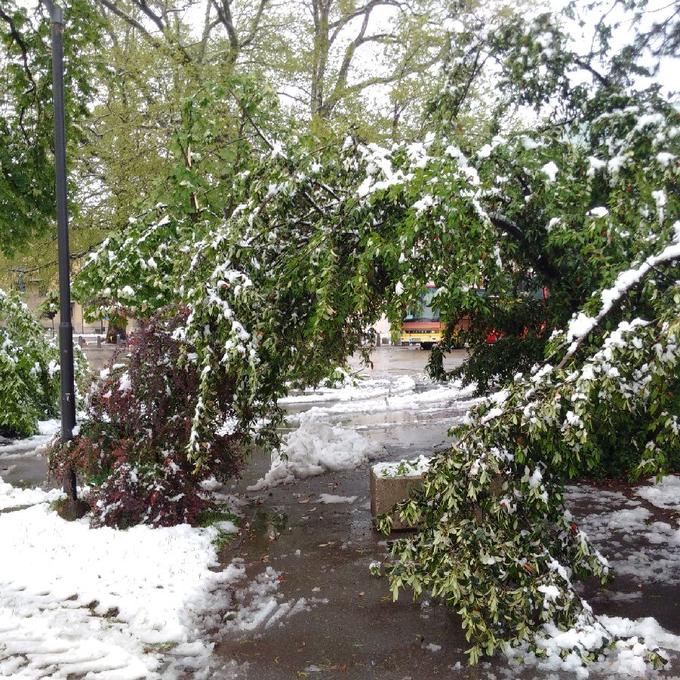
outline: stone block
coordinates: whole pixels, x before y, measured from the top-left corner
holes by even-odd
[[[386,463],[371,466],[370,475],[371,510],[375,522],[379,516],[390,512],[396,504],[409,498],[412,491],[416,490],[422,486],[424,471],[414,466],[403,471],[395,470],[393,463],[391,469],[386,467]],[[398,517],[398,513],[394,511],[393,516],[392,530],[407,530],[412,528],[402,523]]]

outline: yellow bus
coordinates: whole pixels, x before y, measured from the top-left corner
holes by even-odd
[[[402,345],[420,345],[422,349],[429,349],[442,339],[445,326],[440,320],[439,312],[432,309],[431,303],[437,287],[429,283],[426,290],[421,297],[419,306],[414,309],[409,309],[402,322],[400,339]]]
[[[421,349],[431,349],[433,345],[441,341],[445,332],[446,324],[440,320],[439,311],[433,309],[431,304],[437,288],[434,284],[428,284],[425,292],[420,298],[419,306],[415,309],[409,309],[402,322],[401,329],[401,345],[420,345]],[[453,329],[454,339],[460,331],[470,330],[470,318],[466,314],[458,320]]]

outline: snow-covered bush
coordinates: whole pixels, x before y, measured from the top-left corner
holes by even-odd
[[[608,474],[633,477],[680,470],[680,243],[679,198],[680,118],[676,104],[660,94],[658,85],[640,86],[631,75],[646,73],[640,55],[660,34],[649,33],[614,56],[603,23],[596,28],[599,64],[569,53],[568,40],[557,25],[544,18],[496,35],[507,44],[508,78],[526,84],[519,92],[538,109],[548,105],[548,92],[560,101],[544,126],[495,138],[470,153],[450,146],[443,155],[430,150],[417,167],[399,160],[398,151],[382,152],[380,168],[367,176],[367,187],[377,203],[425,186],[430,200],[417,206],[443,227],[448,216],[464,220],[462,228],[442,232],[440,239],[460,242],[452,250],[463,271],[474,271],[500,293],[494,305],[513,290],[513,278],[549,286],[544,356],[531,370],[523,370],[471,414],[466,424],[452,431],[453,447],[434,457],[421,494],[401,508],[403,520],[423,526],[414,537],[398,540],[391,549],[394,561],[388,573],[395,596],[403,587],[440,598],[460,613],[472,662],[499,649],[528,643],[539,656],[546,650],[541,638],[569,629],[597,631],[589,643],[574,631],[574,648],[563,651],[584,662],[605,653],[613,639],[573,587],[585,575],[607,578],[609,566],[564,507],[564,482],[577,475]],[[481,304],[462,288],[460,272],[440,259],[441,272],[451,272],[438,293],[441,308]],[[573,87],[572,76],[590,66],[590,85]],[[647,650],[650,663],[662,662],[655,650]],[[476,239],[466,251],[459,244],[468,241],[472,230]],[[418,242],[422,235],[421,218],[413,237]],[[479,365],[481,377],[489,378],[488,366]]]
[[[230,209],[226,216],[207,209],[198,216],[182,214],[182,206],[159,205],[133,222],[126,232],[109,237],[82,268],[74,289],[95,316],[123,312],[143,320],[174,299],[190,311],[176,335],[194,348],[200,377],[189,445],[191,458],[198,464],[220,424],[220,414],[213,406],[225,397],[240,429],[266,445],[277,441],[277,427],[283,417],[276,401],[290,389],[312,386],[336,375],[336,370],[362,341],[367,323],[378,318],[380,298],[374,286],[367,289],[362,310],[355,310],[358,280],[352,278],[356,266],[349,256],[362,237],[323,225],[334,221],[333,210],[346,210],[333,196],[334,191],[311,171],[316,161],[300,147],[295,158],[274,154],[275,143],[253,154],[228,190]],[[336,256],[343,271],[325,271]],[[369,210],[361,206],[359,219],[365,220]],[[221,390],[226,383],[234,388],[225,396]],[[324,201],[327,212],[313,207]],[[292,219],[300,212],[301,223]]]
[[[120,527],[143,523],[159,526],[196,522],[201,511],[210,506],[208,495],[199,484],[213,475],[223,481],[238,473],[244,454],[244,436],[233,426],[226,402],[233,388],[224,384],[221,414],[225,414],[221,429],[201,451],[201,465],[189,458],[189,441],[192,428],[192,416],[197,406],[200,375],[191,346],[177,338],[176,331],[186,322],[187,312],[166,310],[147,322],[131,341],[129,362],[106,369],[92,387],[87,399],[87,413],[74,440],[66,446],[57,443],[50,452],[50,468],[59,478],[67,467],[72,466],[91,487],[88,497],[96,523]]]
[[[44,331],[23,302],[16,296],[7,294],[0,289],[0,435],[24,437],[37,432],[37,420],[56,416],[59,408],[59,374],[58,369],[59,353],[55,345],[46,338]]]

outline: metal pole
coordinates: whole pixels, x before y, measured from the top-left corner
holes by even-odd
[[[70,273],[69,253],[65,132],[63,66],[63,39],[64,21],[62,8],[46,0],[51,16],[53,90],[54,114],[54,140],[58,237],[60,306],[59,344],[60,352],[61,402],[61,442],[67,442],[72,439],[75,422],[75,394],[74,379],[73,334],[71,318]],[[63,485],[64,490],[73,502],[77,499],[76,476],[73,468],[69,468],[64,476]]]

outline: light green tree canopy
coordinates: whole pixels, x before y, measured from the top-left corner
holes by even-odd
[[[12,253],[30,238],[42,236],[49,228],[54,210],[54,181],[52,157],[53,114],[52,109],[50,27],[49,18],[40,3],[31,13],[13,0],[7,0],[0,9],[0,66],[2,70],[0,81],[0,140],[0,228],[2,253]],[[97,40],[99,23],[88,2],[74,1],[65,3],[69,21],[69,32],[65,45],[65,78],[67,119],[69,134],[74,142],[83,137],[78,123],[86,117],[94,80],[94,69],[91,59]]]

